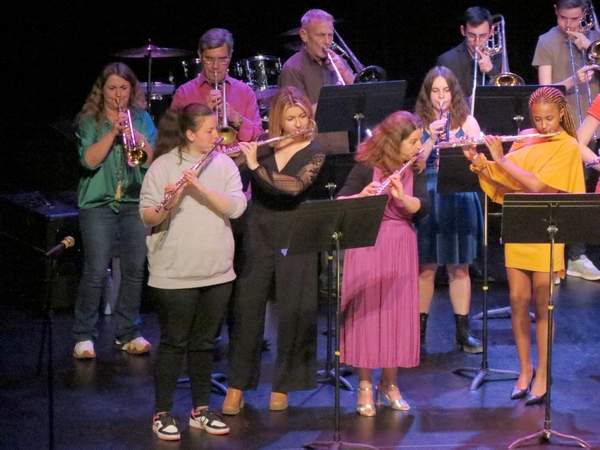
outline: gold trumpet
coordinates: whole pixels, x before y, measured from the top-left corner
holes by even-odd
[[[147,161],[148,157],[147,152],[143,149],[145,146],[145,142],[141,142],[139,145],[136,143],[130,109],[126,109],[127,119],[125,125],[129,129],[129,133],[122,131],[122,143],[127,160],[128,166],[134,167],[142,165]],[[116,102],[118,111],[123,113],[123,109],[120,104],[120,98],[117,97]]]
[[[416,154],[411,157],[402,167],[401,169],[395,171],[388,177],[383,180],[380,185],[376,190],[375,195],[380,195],[384,193],[390,185],[391,183],[390,177],[397,175],[401,175],[416,162],[420,155],[424,152],[425,148],[419,149]]]
[[[222,86],[222,117],[221,122],[218,128],[218,132],[221,137],[223,137],[223,145],[228,145],[236,139],[237,135],[237,131],[228,125],[227,116],[226,89],[226,83],[223,79]],[[215,89],[218,90],[219,88],[217,78],[217,71],[214,72],[215,80]],[[217,116],[217,120],[219,121],[218,106],[215,107],[215,112]]]
[[[174,189],[170,191],[165,195],[160,203],[156,206],[155,211],[158,213],[175,195],[178,190],[186,184],[185,176],[182,176],[176,183]],[[199,171],[217,147],[224,142],[224,138],[220,137],[215,143],[211,149],[203,155],[200,159],[191,169],[192,170]]]

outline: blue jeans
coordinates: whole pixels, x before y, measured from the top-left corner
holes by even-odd
[[[113,255],[113,246],[118,243],[118,254],[120,258],[121,280],[114,311],[116,325],[115,338],[122,342],[127,342],[139,336],[139,312],[147,249],[145,241],[146,229],[141,220],[137,203],[123,203],[120,207],[120,212],[116,213],[107,206],[79,210],[79,219],[84,251],[84,265],[77,296],[75,308],[75,322],[73,330],[77,342],[96,339],[98,335],[96,324],[108,268]]]

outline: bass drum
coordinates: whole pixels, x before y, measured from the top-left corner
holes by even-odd
[[[176,85],[158,82],[151,82],[150,97],[148,103],[150,114],[156,126],[162,116],[170,106],[173,99],[173,95],[175,92],[175,86]],[[140,86],[147,98],[148,87],[148,83],[142,82]]]
[[[235,65],[235,71],[236,77],[250,86],[255,92],[258,100],[272,97],[277,89],[278,80],[281,70],[281,63],[278,57],[263,55],[258,56],[238,61]]]

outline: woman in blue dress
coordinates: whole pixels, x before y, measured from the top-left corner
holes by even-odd
[[[477,257],[478,249],[483,237],[483,217],[477,192],[469,192],[441,195],[436,192],[438,175],[437,166],[437,152],[431,150],[439,140],[457,140],[464,136],[479,137],[480,128],[475,118],[471,116],[457,79],[449,68],[438,66],[430,70],[426,76],[418,96],[414,112],[422,119],[424,130],[422,141],[425,150],[422,157],[426,160],[427,183],[432,205],[431,214],[417,224],[419,259],[419,274],[421,337],[421,348],[426,345],[426,325],[433,296],[435,276],[438,266],[445,265],[448,273],[449,283],[449,294],[455,315],[456,328],[455,345],[467,353],[482,353],[482,344],[469,331],[469,315],[471,294],[471,285],[468,267]]]

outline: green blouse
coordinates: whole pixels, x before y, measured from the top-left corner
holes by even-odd
[[[120,202],[138,203],[142,183],[147,167],[131,167],[127,164],[120,137],[116,138],[111,149],[104,160],[97,167],[90,167],[85,161],[85,155],[90,146],[98,141],[112,129],[112,124],[106,117],[101,123],[97,123],[93,118],[84,118],[79,124],[78,133],[80,162],[83,167],[83,175],[79,182],[78,193],[78,207],[84,209],[107,205],[116,212],[119,212]],[[145,111],[132,111],[132,119],[135,129],[143,135],[151,146],[154,146],[156,138],[156,129],[149,114]],[[122,184],[120,199],[115,199],[119,180]]]

